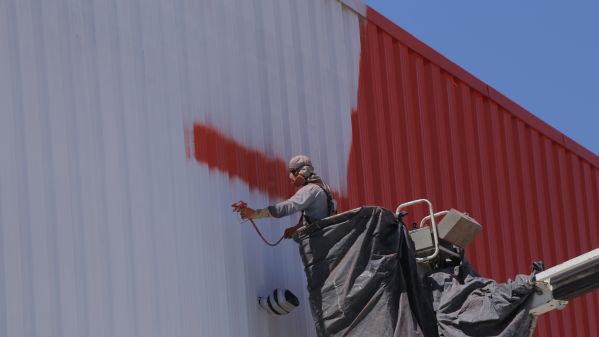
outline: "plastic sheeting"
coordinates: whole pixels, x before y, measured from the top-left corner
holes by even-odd
[[[526,307],[526,300],[533,289],[528,277],[518,277],[516,281],[502,284],[480,277],[465,263],[460,267],[450,268],[433,272],[422,279],[418,275],[412,242],[404,225],[389,211],[379,207],[364,207],[315,223],[294,238],[298,243],[307,278],[310,304],[318,336],[367,336],[388,337],[444,336],[448,337],[465,336],[526,336],[531,322]]]
[[[471,336],[506,336],[523,337],[528,336],[531,319],[525,302],[534,289],[529,276],[520,275],[513,281],[498,284],[493,280],[478,276],[465,261],[462,266],[449,268],[433,273],[426,277],[424,281],[427,288],[431,290],[440,336],[456,337]]]

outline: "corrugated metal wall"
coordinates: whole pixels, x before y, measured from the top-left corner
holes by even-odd
[[[240,225],[228,206],[241,198],[261,207],[290,195],[284,162],[295,153],[311,154],[320,174],[331,183],[344,208],[366,203],[395,207],[398,202],[425,195],[440,208],[455,207],[472,213],[486,228],[468,255],[482,274],[502,280],[529,269],[530,260],[543,258],[549,266],[598,246],[599,160],[377,14],[360,7],[359,1],[349,0],[352,10],[333,0],[204,0],[101,1],[97,0],[0,0],[0,336],[314,336],[309,309],[305,303],[305,279],[295,245],[287,241],[275,249],[264,246],[246,223]],[[541,320],[538,336],[596,336],[599,297],[595,294],[573,302],[565,311]],[[304,299],[302,307],[285,318],[271,318],[257,308],[255,299],[277,287],[288,287]],[[275,239],[294,219],[260,221],[268,237]]]
[[[287,241],[274,250],[262,244],[248,224],[240,224],[229,205],[242,198],[259,207],[273,201],[268,193],[250,189],[244,181],[187,158],[184,131],[200,122],[277,163],[297,152],[312,154],[323,175],[342,191],[351,138],[351,111],[356,105],[360,44],[358,15],[334,0],[201,0],[106,0],[1,0],[0,9],[0,336],[89,336],[314,336],[312,318],[305,300],[305,278],[295,244]],[[258,309],[256,296],[269,294],[276,287],[289,288],[302,298],[301,308],[285,317],[273,318]],[[296,219],[260,222],[268,237],[275,238]],[[263,183],[270,173],[252,171]],[[218,159],[234,155],[218,152]]]
[[[440,209],[454,207],[468,212],[483,224],[483,232],[467,255],[481,274],[502,281],[519,273],[529,273],[531,261],[542,259],[549,267],[599,246],[599,223],[597,219],[599,202],[599,158],[576,144],[408,34],[370,9],[362,23],[362,48],[358,108],[353,117],[353,143],[350,160],[349,188],[352,203],[382,204],[394,208],[398,201],[426,196]],[[579,299],[573,300],[564,311],[547,315],[540,320],[537,336],[598,336],[599,291]]]

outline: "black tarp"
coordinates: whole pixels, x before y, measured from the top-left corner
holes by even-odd
[[[392,337],[443,336],[447,337],[468,336],[527,336],[530,319],[525,307],[525,300],[533,288],[525,277],[519,278],[517,282],[498,284],[491,280],[478,277],[466,263],[459,267],[440,270],[421,278],[418,274],[413,245],[405,226],[388,210],[378,207],[363,207],[313,224],[295,236],[305,268],[309,293],[309,299],[318,337],[362,336]]]

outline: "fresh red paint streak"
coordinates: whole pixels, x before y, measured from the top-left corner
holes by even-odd
[[[266,194],[271,198],[285,199],[294,194],[296,189],[289,181],[287,165],[282,159],[272,158],[257,150],[251,149],[224,135],[213,127],[200,123],[193,123],[193,144],[195,160],[206,165],[210,168],[228,174],[231,179],[236,178],[242,180],[251,188]],[[340,203],[340,207],[346,207],[345,198],[337,192],[333,191],[335,198]],[[267,175],[261,174],[268,171]],[[265,175],[269,179],[263,179]]]
[[[193,127],[194,158],[201,163],[207,164],[210,169],[214,169],[228,174],[230,178],[237,178],[247,183],[250,188],[258,190],[272,197],[279,198],[286,198],[294,193],[294,188],[289,182],[287,170],[287,166],[283,160],[269,157],[259,151],[251,149],[224,135],[214,128],[205,124],[195,123]],[[259,181],[259,172],[268,172],[272,179],[265,181]]]

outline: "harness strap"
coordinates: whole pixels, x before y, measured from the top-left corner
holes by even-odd
[[[321,188],[326,195],[327,197],[327,202],[328,216],[332,215],[336,213],[334,207],[333,202],[333,198],[328,188],[325,188],[324,184],[323,182],[319,180],[319,181],[310,182],[310,184],[314,184]]]

